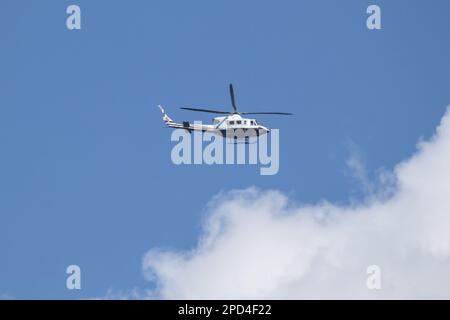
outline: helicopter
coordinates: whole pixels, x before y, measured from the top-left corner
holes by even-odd
[[[229,90],[233,112],[186,107],[179,108],[185,110],[217,114],[221,114],[226,116],[218,116],[213,118],[213,124],[209,125],[191,123],[187,121],[183,121],[182,123],[176,123],[167,115],[164,109],[161,105],[158,105],[163,115],[163,120],[168,127],[176,129],[183,129],[191,133],[195,131],[209,132],[216,135],[224,137],[233,137],[239,139],[247,139],[251,137],[257,137],[268,133],[270,130],[266,127],[258,123],[255,119],[241,117],[247,115],[292,115],[292,113],[278,112],[239,112],[235,100],[233,85],[229,84]]]

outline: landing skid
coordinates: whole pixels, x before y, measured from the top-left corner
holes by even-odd
[[[227,142],[227,144],[253,144],[257,143],[257,141],[256,139],[252,139],[255,141],[250,141],[250,138],[248,137],[244,137],[246,138],[233,138],[235,139],[226,138]]]

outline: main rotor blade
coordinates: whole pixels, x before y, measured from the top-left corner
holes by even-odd
[[[205,109],[193,108],[185,107],[180,108],[180,109],[192,111],[203,112],[219,114],[230,114],[230,112],[221,111]]]
[[[234,90],[233,91],[233,86],[231,83],[229,86],[231,100],[233,108],[235,113],[238,113],[237,108],[235,101]]]
[[[242,112],[239,114],[246,115],[278,115],[293,115],[292,113],[278,112]]]

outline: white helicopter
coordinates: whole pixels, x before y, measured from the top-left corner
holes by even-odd
[[[232,106],[234,110],[233,112],[221,111],[205,109],[191,108],[180,108],[185,110],[211,113],[218,114],[224,114],[227,116],[221,116],[213,118],[213,125],[193,124],[186,121],[179,123],[174,122],[165,112],[164,108],[160,105],[158,106],[162,112],[164,122],[171,128],[180,129],[184,129],[191,133],[193,131],[211,132],[212,133],[224,137],[231,137],[238,139],[253,137],[263,135],[271,131],[267,128],[257,123],[256,119],[243,118],[242,115],[253,115],[257,114],[266,115],[292,115],[292,113],[276,112],[239,112],[235,102],[234,91],[231,83],[229,87]]]

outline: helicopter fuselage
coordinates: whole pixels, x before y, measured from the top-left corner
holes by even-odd
[[[163,119],[170,128],[187,130],[189,132],[196,131],[209,132],[224,137],[240,138],[257,137],[265,134],[269,132],[269,129],[261,125],[259,125],[255,119],[244,118],[238,114],[233,114],[226,116],[217,117],[213,118],[213,125],[208,125],[196,122],[192,123],[185,121],[181,123],[176,123],[169,117],[167,115],[162,107],[160,107],[163,114]]]
[[[268,133],[269,129],[261,125],[259,125],[255,119],[244,118],[238,114],[234,114],[224,117],[217,117],[213,118],[213,125],[214,129],[220,132],[220,135],[225,136],[235,136],[238,138],[259,136]]]

